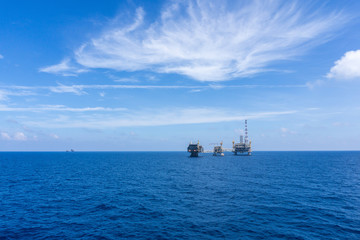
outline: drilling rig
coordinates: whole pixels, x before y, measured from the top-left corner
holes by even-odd
[[[224,150],[222,146],[223,144],[222,140],[219,146],[214,146],[213,152],[213,156],[217,156],[219,154],[220,156],[224,156]]]
[[[240,137],[240,141],[239,143],[235,143],[235,141],[232,142],[233,146],[232,152],[236,155],[238,155],[238,153],[245,155],[247,155],[246,154],[250,156],[251,154],[251,141],[248,140],[248,135],[247,120],[245,120],[245,129],[244,134],[245,132],[245,138],[243,138],[242,134]]]
[[[202,146],[202,145],[199,144],[199,140],[197,143],[197,144],[190,143],[187,149],[190,154],[191,154],[190,157],[198,157],[198,153],[200,152],[204,152],[204,150]]]

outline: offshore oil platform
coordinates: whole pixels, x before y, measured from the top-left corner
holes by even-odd
[[[222,147],[223,143],[222,141],[219,146],[214,146],[213,152],[213,156],[218,156],[216,155],[224,156],[224,148]]]
[[[230,149],[223,148],[223,142],[214,146],[213,150],[204,150],[203,146],[199,142],[196,144],[190,143],[187,149],[190,153],[190,157],[198,157],[198,154],[203,152],[208,153],[213,153],[213,156],[224,156],[224,152],[233,152],[235,156],[236,155],[246,155],[250,156],[252,151],[251,146],[251,141],[249,141],[248,136],[247,120],[245,120],[245,128],[244,132],[245,134],[245,138],[242,134],[240,137],[240,142],[236,144],[234,140],[232,143],[232,148]]]
[[[245,141],[242,135],[240,137],[240,141],[239,143],[235,143],[235,141],[232,142],[233,146],[232,151],[236,156],[239,152],[240,154],[244,154],[244,153],[250,156],[252,151],[251,148],[251,141],[248,140],[248,133],[247,124],[247,120],[245,120]]]
[[[198,153],[200,152],[204,152],[204,151],[203,147],[199,144],[199,140],[197,144],[190,143],[187,149],[189,153],[190,152],[191,153],[190,157],[198,157]]]

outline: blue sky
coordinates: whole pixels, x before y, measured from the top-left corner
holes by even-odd
[[[223,141],[226,148],[243,133],[244,119],[248,119],[249,137],[252,141],[254,150],[360,150],[360,13],[360,1],[149,1],[10,1],[1,4],[0,17],[0,151],[62,151],[72,148],[79,150],[156,151],[185,150],[189,142],[199,140],[206,149],[212,149],[212,143]]]

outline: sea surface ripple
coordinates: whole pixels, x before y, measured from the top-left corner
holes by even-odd
[[[48,152],[17,153],[3,152],[0,157],[0,239],[201,239],[360,239],[360,152],[254,152],[252,157],[234,156],[229,153],[224,157],[215,157],[207,153],[198,158],[189,158],[187,152],[76,152],[72,153]]]

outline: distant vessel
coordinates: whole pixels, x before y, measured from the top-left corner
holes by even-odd
[[[203,147],[199,144],[199,140],[197,144],[190,143],[187,149],[189,153],[190,152],[191,153],[190,157],[198,157],[198,153],[200,152],[204,152],[204,151]]]
[[[216,155],[224,156],[224,150],[222,146],[223,145],[223,141],[222,143],[221,141],[220,146],[214,146],[213,152],[213,156],[218,156]]]
[[[247,120],[245,120],[245,142],[242,135],[241,137],[240,135],[240,142],[238,143],[232,142],[233,144],[233,149],[232,151],[236,156],[239,152],[240,154],[244,154],[244,153],[250,156],[252,151],[251,148],[251,141],[248,141],[248,133],[247,124]]]

